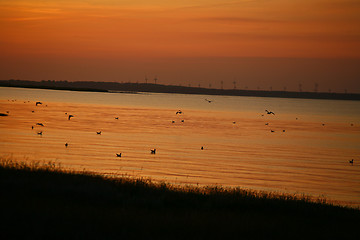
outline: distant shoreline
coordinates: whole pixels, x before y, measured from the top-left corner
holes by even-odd
[[[273,91],[257,90],[224,89],[217,89],[196,87],[192,87],[146,83],[129,83],[107,82],[101,82],[79,81],[72,82],[64,81],[39,81],[17,80],[0,80],[0,87],[7,87],[32,88],[75,91],[104,92],[110,92],[131,93],[142,92],[165,93],[192,94],[209,95],[238,96],[266,97],[287,98],[314,99],[345,100],[351,100],[360,101],[360,94],[352,93],[342,93],[308,92]]]

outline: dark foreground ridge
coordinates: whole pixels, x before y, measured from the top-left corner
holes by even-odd
[[[309,198],[258,192],[233,188],[211,187],[200,188],[194,187],[177,187],[163,183],[154,183],[149,180],[125,178],[111,178],[84,172],[77,172],[61,169],[52,163],[41,165],[37,163],[27,164],[3,160],[0,165],[0,183],[1,195],[0,200],[2,223],[0,227],[0,239],[359,239],[360,210],[330,205],[320,200],[313,202]]]
[[[75,82],[61,81],[38,81],[16,80],[0,80],[0,86],[7,87],[39,88],[44,89],[66,90],[79,91],[111,92],[129,92],[133,93],[142,92],[168,93],[191,94],[218,95],[241,96],[268,97],[293,98],[316,99],[352,100],[360,100],[360,94],[352,93],[336,93],[314,92],[301,92],[279,91],[246,90],[226,89],[219,89],[181,86],[167,85],[144,83],[129,83],[107,82],[76,81]]]

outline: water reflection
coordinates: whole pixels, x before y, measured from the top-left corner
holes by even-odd
[[[164,102],[164,95],[147,95],[148,101],[140,107],[133,103],[140,100],[133,94],[129,105],[123,101],[119,104],[94,104],[92,99],[100,99],[105,93],[92,93],[88,103],[62,101],[62,97],[54,101],[48,101],[48,90],[36,90],[40,98],[22,98],[22,90],[9,99],[19,98],[17,101],[0,100],[0,112],[9,111],[9,116],[0,118],[1,137],[1,157],[10,156],[15,159],[56,161],[65,166],[118,175],[126,174],[185,184],[219,184],[229,186],[239,186],[256,189],[308,193],[316,196],[323,195],[343,203],[360,205],[360,118],[354,119],[354,109],[341,110],[338,115],[324,114],[331,110],[324,110],[318,115],[305,114],[312,111],[307,109],[308,99],[297,113],[283,109],[291,109],[292,100],[286,105],[284,99],[278,100],[252,98],[252,106],[241,103],[228,110],[218,107],[240,99],[228,97],[212,97],[212,104],[203,100],[207,97],[187,95],[167,98],[176,102]],[[65,94],[67,99],[76,98],[78,93],[57,91],[61,95]],[[265,115],[265,107],[259,107],[265,100],[267,109],[272,109],[277,115]],[[180,101],[185,102],[192,102],[192,108],[185,105],[176,106]],[[353,165],[349,164],[350,159],[355,159]],[[151,154],[151,149],[156,149],[156,154]],[[68,115],[75,115],[69,122]],[[34,105],[39,100],[44,104]],[[181,108],[182,114],[176,114]],[[348,107],[354,106],[352,101]],[[35,124],[41,122],[44,126]],[[121,153],[121,158],[115,155]]]

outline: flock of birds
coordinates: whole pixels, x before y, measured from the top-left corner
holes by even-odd
[[[70,119],[74,117],[75,116],[67,113],[64,114],[67,115],[68,115],[68,120],[72,120]],[[156,149],[154,148],[155,149],[150,149],[150,153],[152,154],[156,154]],[[120,152],[121,153],[116,153],[116,157],[122,158],[122,153]],[[35,103],[35,106],[42,105],[43,103],[39,101]],[[42,123],[37,123],[34,125],[36,125],[44,127],[45,125]],[[97,136],[98,135],[101,135],[102,131],[96,131]],[[37,133],[38,135],[42,135],[43,133],[42,131],[38,131]],[[177,114],[182,114],[182,111],[180,110],[175,113]],[[70,145],[67,143],[65,143],[65,146],[66,148]],[[115,117],[115,120],[118,120],[119,118],[120,117]],[[8,116],[8,114],[3,114],[5,115],[0,115],[3,116]],[[33,129],[34,129],[34,126],[30,127]],[[32,111],[33,113],[35,112],[33,111]],[[181,121],[184,122],[184,120]],[[203,149],[203,147],[200,148]],[[7,113],[9,113],[8,111]],[[2,114],[1,112],[0,114]]]
[[[268,115],[275,115],[275,113],[266,109],[265,112]],[[68,120],[72,120],[70,119],[74,117],[74,115],[66,113],[64,114],[68,116]],[[6,113],[0,113],[0,116],[7,116],[9,115],[9,111],[6,111]],[[178,110],[177,112],[176,110],[176,115],[182,115],[183,113],[183,111],[182,110]],[[156,154],[156,149],[154,148],[155,149],[150,149],[150,154]],[[42,123],[39,122],[35,124],[35,125],[43,127],[46,126]],[[43,103],[39,101],[38,100],[35,104],[35,106],[42,105]],[[122,153],[120,152],[121,153],[116,153],[116,157],[122,158]],[[37,131],[37,135],[41,135],[42,137],[43,131]],[[352,165],[354,164],[354,159],[352,159],[348,162]],[[204,100],[208,102],[208,103],[212,103],[214,101],[207,99]],[[101,135],[102,131],[96,131],[97,136],[98,135]],[[66,148],[70,145],[67,143],[65,143],[65,146]],[[205,147],[201,146],[200,150],[204,150],[204,148]],[[275,132],[274,130],[270,129],[271,133]],[[120,117],[115,117],[115,120],[118,120],[119,118]],[[181,119],[181,122],[184,122],[184,119]],[[174,119],[171,123],[175,123]],[[233,124],[236,124],[235,120],[234,122],[233,120]],[[265,125],[269,125],[269,123],[265,123]],[[322,126],[325,126],[324,122],[323,124],[322,122]],[[30,128],[34,129],[34,125]],[[285,130],[281,130],[284,132],[285,132]],[[264,114],[260,115],[263,116],[264,116]],[[11,101],[15,101],[17,100],[13,100]],[[31,112],[34,113],[34,111]],[[295,119],[298,120],[298,118]],[[353,124],[350,125],[353,126]]]

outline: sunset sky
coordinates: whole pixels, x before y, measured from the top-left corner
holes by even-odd
[[[156,75],[160,84],[176,84],[209,87],[219,88],[222,80],[225,88],[232,88],[235,80],[237,89],[255,89],[292,90],[297,91],[301,83],[303,91],[314,91],[314,84],[317,82],[319,91],[356,92],[360,93],[360,0],[245,0],[237,1],[215,0],[183,0],[179,1],[157,0],[51,0],[47,1],[33,0],[0,0],[0,79],[57,80],[79,81],[84,80],[98,81],[143,82],[146,75],[151,81]]]

